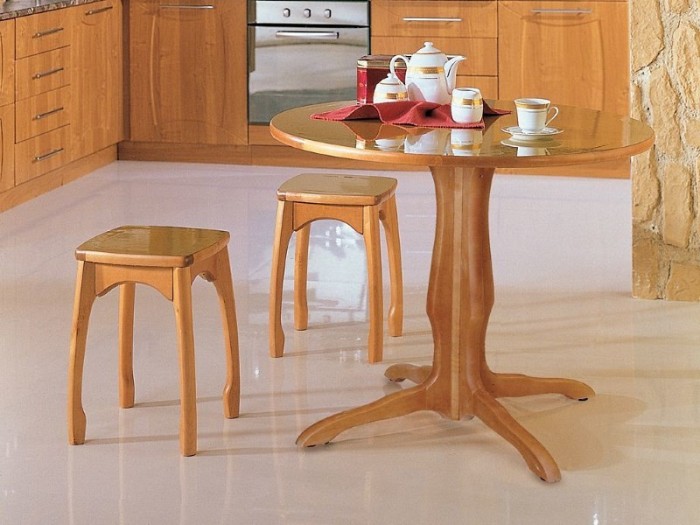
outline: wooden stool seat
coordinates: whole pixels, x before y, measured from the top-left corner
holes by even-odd
[[[287,249],[292,233],[296,231],[296,248],[294,278],[294,317],[296,330],[305,330],[308,325],[308,309],[306,293],[310,224],[316,220],[327,219],[343,221],[364,237],[368,272],[368,291],[370,326],[368,348],[368,359],[371,363],[381,361],[383,353],[383,339],[381,251],[379,240],[379,222],[384,226],[389,262],[391,296],[388,320],[390,336],[400,336],[402,332],[403,312],[401,261],[395,193],[397,181],[391,178],[338,174],[309,173],[296,176],[283,183],[277,191],[278,205],[276,228],[273,249],[270,291],[270,356],[282,357],[284,349],[284,334],[281,323],[282,290]]]
[[[134,406],[133,352],[133,332],[135,284],[140,283],[153,287],[173,303],[177,325],[180,367],[180,447],[183,455],[190,456],[196,453],[197,441],[196,391],[191,286],[198,274],[213,283],[217,291],[223,323],[226,355],[226,381],[223,396],[225,418],[238,417],[240,393],[237,327],[233,289],[227,245],[230,237],[228,231],[158,226],[123,226],[98,235],[79,246],[75,253],[78,263],[69,366],[68,403],[68,431],[70,444],[81,444],[85,442],[86,419],[82,406],[82,376],[89,317],[95,299],[119,285],[120,291],[119,314],[119,396],[122,409]]]

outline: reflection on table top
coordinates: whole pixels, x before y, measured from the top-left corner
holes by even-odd
[[[481,130],[468,129],[424,128],[384,124],[377,120],[331,121],[312,119],[312,114],[343,107],[353,102],[336,102],[297,108],[280,113],[272,119],[270,126],[271,134],[279,141],[299,149],[332,156],[377,162],[434,166],[517,167],[558,166],[623,159],[645,151],[653,142],[653,130],[637,120],[609,113],[567,106],[559,106],[560,114],[550,125],[563,131],[547,138],[524,141],[517,140],[503,129],[517,125],[514,107],[511,101],[489,101],[492,107],[514,110],[511,114],[485,117],[485,128]]]

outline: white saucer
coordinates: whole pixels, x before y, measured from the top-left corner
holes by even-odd
[[[511,135],[514,139],[522,142],[525,141],[541,140],[546,139],[563,132],[563,130],[552,127],[544,127],[541,131],[535,132],[525,131],[517,126],[510,126],[501,130]]]

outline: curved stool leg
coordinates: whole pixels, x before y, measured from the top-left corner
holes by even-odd
[[[129,282],[120,285],[119,314],[119,397],[121,408],[133,408],[135,399],[135,391],[133,371],[133,335],[134,313],[135,291],[135,283]]]
[[[289,203],[279,200],[278,204],[275,233],[273,244],[269,300],[269,353],[271,357],[282,357],[284,350],[284,334],[281,322],[282,295],[286,254],[293,229],[293,203]]]
[[[235,306],[235,299],[228,250],[224,249],[216,255],[215,273],[213,282],[218,295],[223,327],[226,358],[226,381],[223,393],[224,414],[226,418],[233,418],[238,417],[240,409],[240,376],[239,353],[237,322]]]
[[[366,206],[363,213],[363,235],[366,249],[368,282],[369,317],[368,362],[373,363],[381,361],[383,356],[383,310],[381,256],[379,237],[379,213],[377,207]]]
[[[93,264],[79,261],[77,273],[73,315],[69,362],[67,421],[68,427],[68,440],[70,444],[76,445],[85,443],[86,423],[86,417],[82,405],[82,389],[83,369],[89,319],[92,306],[96,297],[95,288],[95,269]]]
[[[403,332],[403,287],[401,253],[397,210],[395,197],[393,196],[384,203],[384,206],[380,213],[380,218],[384,227],[387,245],[390,279],[390,305],[388,315],[388,321],[389,335],[394,337],[401,336]]]
[[[296,232],[296,242],[294,272],[294,317],[295,329],[301,331],[306,330],[308,326],[307,280],[308,268],[309,244],[311,223],[307,223]]]
[[[191,274],[189,268],[174,268],[173,273],[173,303],[176,319],[180,364],[180,448],[183,456],[191,456],[196,454],[197,444],[196,376],[195,369],[193,323],[192,315]]]

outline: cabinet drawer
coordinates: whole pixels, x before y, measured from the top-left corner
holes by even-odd
[[[16,126],[15,133],[17,143],[65,125],[70,122],[70,87],[65,87],[16,102]]]
[[[498,72],[498,40],[494,38],[446,38],[434,43],[444,54],[465,56],[466,60],[458,64],[458,74],[467,75],[477,75],[496,76]],[[372,51],[376,54],[410,54],[423,47],[424,41],[422,37],[384,37],[378,36],[372,38]]]
[[[372,35],[385,36],[399,35],[426,38],[446,37],[497,38],[497,1],[466,1],[429,0],[417,1],[373,0],[371,21]],[[435,42],[436,46],[442,50],[439,42]]]
[[[66,47],[25,58],[16,62],[16,98],[19,100],[62,87],[70,84],[70,62],[71,58],[70,47]]]
[[[19,143],[15,146],[15,184],[21,184],[62,166],[70,161],[69,146],[69,126],[65,126]]]
[[[70,40],[71,24],[72,17],[67,15],[65,11],[60,9],[24,17],[16,18],[16,59],[22,58],[69,45]]]

